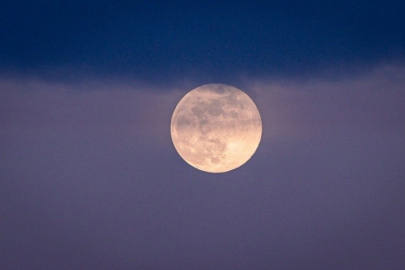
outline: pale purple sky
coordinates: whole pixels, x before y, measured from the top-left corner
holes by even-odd
[[[257,104],[263,120],[263,138],[256,153],[248,163],[236,170],[222,174],[209,174],[194,169],[182,160],[173,147],[170,136],[170,117],[177,103],[185,93],[200,85],[189,80],[172,83],[168,87],[142,82],[100,77],[82,78],[74,83],[48,79],[40,76],[17,75],[0,77],[0,218],[0,269],[222,269],[403,269],[405,265],[405,110],[405,68],[401,65],[382,64],[343,76],[320,75],[271,77],[243,77],[235,79],[235,86],[246,91]]]

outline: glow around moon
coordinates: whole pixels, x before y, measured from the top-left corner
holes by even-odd
[[[234,87],[223,84],[208,84],[199,87],[186,94],[179,102],[173,114],[171,122],[171,132],[172,140],[177,151],[182,158],[190,165],[200,170],[213,173],[220,173],[229,171],[239,167],[247,162],[255,152],[260,142],[262,133],[262,124],[259,112],[253,101],[242,91]]]

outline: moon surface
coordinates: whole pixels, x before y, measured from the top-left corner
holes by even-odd
[[[176,107],[171,120],[171,135],[173,143],[178,153],[187,163],[196,168],[203,171],[213,173],[223,173],[237,168],[246,163],[252,156],[255,152],[260,142],[262,133],[262,124],[260,114],[256,106],[249,96],[242,91],[232,86],[224,84],[207,84],[196,88],[185,95],[180,101]]]

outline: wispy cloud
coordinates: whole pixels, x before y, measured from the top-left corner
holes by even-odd
[[[177,103],[186,92],[192,89],[183,86],[166,88],[155,86],[149,86],[139,83],[128,83],[100,80],[83,81],[73,84],[29,78],[9,79],[3,77],[0,81],[0,120],[3,131],[14,129],[54,129],[69,132],[102,132],[113,133],[117,136],[135,137],[139,136],[156,138],[167,142],[169,134],[170,117]],[[330,80],[319,77],[300,79],[285,78],[281,79],[261,79],[247,80],[247,85],[253,92],[253,97],[261,112],[264,129],[264,140],[285,140],[303,138],[321,133],[336,132],[390,132],[403,133],[405,128],[405,114],[403,108],[405,100],[405,67],[384,65],[355,76],[336,78]]]
[[[171,114],[174,109],[177,100],[181,98],[181,93],[175,89],[163,93],[152,87],[146,87],[142,85],[126,84],[110,82],[84,82],[73,85],[64,83],[51,82],[39,79],[32,79],[8,80],[3,78],[0,82],[0,97],[0,121],[3,132],[17,130],[27,131],[32,130],[75,132],[82,134],[87,132],[112,133],[121,138],[126,137],[149,137],[159,140],[164,140],[168,133]]]
[[[257,80],[251,82],[251,87],[257,95],[257,103],[263,114],[263,120],[267,130],[267,136],[275,140],[311,136],[315,134],[333,132],[395,132],[403,134],[405,130],[405,114],[403,107],[405,100],[405,68],[397,66],[381,66],[372,70],[361,73],[356,76],[348,76],[340,78],[328,79],[316,77],[297,80],[293,79]]]

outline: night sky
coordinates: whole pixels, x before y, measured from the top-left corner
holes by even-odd
[[[351,1],[170,1],[32,1],[0,1],[0,270],[34,269],[49,270],[128,270],[267,270],[272,269],[405,270],[405,2],[397,0]],[[254,100],[261,114],[263,125],[263,137],[256,154],[243,166],[228,173],[212,174],[196,170],[181,159],[173,146],[170,135],[171,116],[178,102],[188,91],[206,83],[225,83],[242,89]]]

